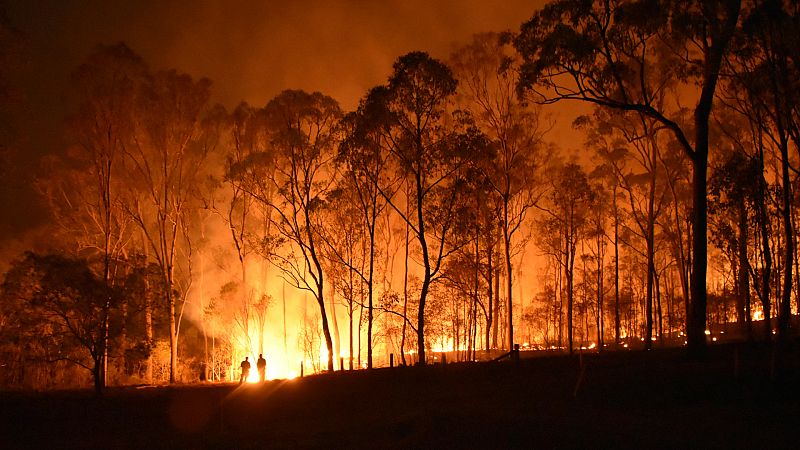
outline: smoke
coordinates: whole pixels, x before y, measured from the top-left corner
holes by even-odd
[[[446,57],[453,43],[466,40],[473,33],[494,30],[515,29],[531,15],[538,2],[515,0],[494,4],[477,0],[428,2],[419,0],[409,1],[364,2],[356,0],[324,2],[303,0],[289,2],[215,1],[165,1],[147,0],[133,3],[96,1],[58,1],[52,0],[16,7],[12,14],[40,52],[51,58],[47,64],[56,69],[54,76],[64,76],[100,43],[126,42],[156,68],[173,68],[214,80],[219,100],[229,105],[242,100],[261,105],[286,87],[321,91],[338,99],[345,108],[352,107],[365,90],[384,80],[397,56],[412,50],[426,50],[439,57]]]
[[[30,63],[17,81],[32,112],[24,122],[25,147],[19,153],[18,170],[6,184],[15,186],[14,198],[36,197],[27,182],[41,157],[64,151],[63,121],[75,104],[70,87],[70,74],[98,45],[124,41],[155,70],[172,69],[213,80],[213,100],[231,108],[243,100],[260,107],[284,89],[291,88],[322,92],[338,100],[345,111],[354,108],[369,88],[385,82],[397,57],[413,50],[427,51],[434,57],[446,59],[456,44],[466,42],[472,34],[485,31],[516,29],[545,1],[511,0],[496,3],[477,0],[390,0],[376,3],[358,0],[318,1],[199,1],[195,0],[118,2],[102,0],[43,0],[35,2],[16,2],[7,6],[10,22],[23,33]],[[297,349],[303,321],[319,314],[315,304],[292,287],[284,287],[274,268],[270,270],[266,287],[256,287],[256,293],[272,296],[264,353],[282,355],[287,365],[296,363],[303,355],[287,355],[282,348]],[[237,276],[233,254],[220,252],[224,265],[210,256],[201,264],[208,277],[203,288],[195,287],[188,319],[197,322],[202,321],[200,304],[220,295],[220,287]],[[18,252],[25,231],[42,223],[44,215],[22,209],[16,215],[4,214],[0,226],[0,253]],[[208,233],[220,241],[208,243],[209,255],[217,248],[231,248],[222,224],[216,223]],[[340,349],[347,348],[344,313],[337,311],[341,332]],[[285,292],[288,335],[284,339],[282,306]],[[264,262],[252,260],[249,264],[257,267]],[[24,195],[18,189],[28,189]]]
[[[345,109],[353,108],[367,89],[384,81],[391,70],[391,65],[398,56],[412,50],[426,50],[439,57],[446,57],[453,43],[466,40],[473,33],[491,30],[515,29],[534,12],[531,2],[518,0],[491,4],[477,0],[432,2],[391,0],[387,2],[340,1],[326,2],[302,0],[290,2],[206,2],[194,7],[196,2],[173,2],[168,7],[156,1],[146,7],[151,13],[139,16],[141,26],[130,25],[131,45],[157,66],[175,67],[193,74],[207,76],[215,81],[218,99],[229,106],[242,99],[257,105],[263,104],[283,89],[296,88],[323,92],[339,100]],[[141,34],[148,24],[154,31],[153,35]]]
[[[479,0],[394,0],[371,2],[358,0],[318,1],[308,0],[255,2],[246,0],[216,1],[179,0],[173,1],[143,0],[135,2],[110,2],[103,0],[42,0],[35,2],[12,2],[6,6],[10,23],[21,31],[29,54],[29,68],[17,79],[32,112],[24,122],[25,145],[14,164],[21,169],[5,185],[15,187],[13,192],[0,192],[0,198],[36,199],[27,179],[43,155],[63,151],[63,120],[73,106],[68,75],[99,45],[124,41],[155,69],[174,69],[199,77],[209,77],[214,83],[214,101],[232,107],[242,101],[261,106],[281,91],[290,88],[320,91],[337,99],[344,109],[352,109],[369,88],[385,81],[397,56],[413,50],[426,50],[436,57],[446,58],[455,43],[465,41],[474,33],[493,30],[517,29],[545,1],[511,0],[491,3]],[[33,211],[15,215],[3,214],[0,239],[14,238],[45,219]]]

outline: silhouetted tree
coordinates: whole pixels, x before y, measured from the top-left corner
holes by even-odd
[[[331,192],[326,201],[326,223],[335,225],[321,228],[321,237],[325,243],[324,254],[328,264],[328,271],[334,294],[340,296],[347,311],[349,342],[349,368],[353,370],[354,352],[354,316],[358,306],[364,306],[365,287],[369,291],[369,261],[374,259],[374,254],[370,256],[370,237],[365,224],[363,212],[357,198],[357,190],[351,184],[354,180],[346,176],[341,178],[338,187]],[[368,368],[371,368],[371,345],[368,341]],[[368,308],[372,308],[371,302],[367,300]],[[367,334],[371,339],[371,329]],[[370,311],[368,321],[372,320]],[[356,333],[360,333],[360,324]],[[371,244],[374,246],[374,237]]]
[[[422,52],[413,52],[399,58],[386,85],[372,88],[364,102],[375,105],[377,119],[359,123],[379,133],[381,146],[391,162],[394,173],[384,179],[373,179],[382,196],[402,220],[408,225],[415,237],[421,254],[422,274],[417,321],[417,344],[420,364],[425,364],[425,310],[428,293],[447,256],[456,250],[446,246],[451,229],[455,202],[454,188],[457,184],[461,166],[478,151],[478,132],[464,115],[452,115],[446,108],[456,88],[457,82],[448,67]],[[407,184],[409,189],[407,198],[402,187]],[[410,211],[405,208],[406,199],[412,207]]]
[[[783,278],[778,317],[778,338],[785,342],[788,337],[791,313],[791,301],[793,270],[796,263],[796,248],[793,209],[793,189],[791,159],[789,155],[789,143],[794,142],[796,149],[800,143],[800,121],[797,116],[800,97],[797,93],[800,70],[797,65],[800,57],[797,47],[796,31],[800,21],[800,13],[795,5],[777,0],[753,1],[745,18],[742,34],[738,36],[735,57],[729,59],[729,68],[732,72],[730,96],[738,100],[727,103],[747,117],[758,130],[763,139],[760,144],[774,149],[779,156],[780,170],[780,209],[782,228],[782,260]]]
[[[66,360],[86,369],[91,372],[96,392],[100,393],[105,386],[104,373],[104,361],[108,344],[120,331],[119,323],[110,326],[111,305],[118,303],[109,299],[120,294],[110,289],[103,279],[94,274],[86,260],[69,258],[53,254],[45,255],[26,253],[23,258],[15,262],[5,277],[1,290],[4,306],[15,305],[20,308],[16,311],[4,311],[4,315],[20,320],[22,338],[39,340],[42,354],[27,356],[32,359],[40,358],[47,362]]]
[[[206,78],[195,82],[190,76],[171,71],[157,73],[142,89],[137,98],[136,124],[133,144],[125,149],[126,167],[129,177],[130,190],[126,200],[127,210],[144,235],[144,243],[161,270],[165,303],[168,307],[170,343],[170,383],[176,382],[178,322],[176,306],[176,288],[175,272],[179,248],[186,240],[183,221],[202,172],[202,167],[208,150],[199,139],[203,114],[207,111],[210,83]]]
[[[64,157],[49,159],[45,172],[37,179],[37,186],[47,200],[51,216],[57,226],[63,230],[62,238],[75,245],[77,253],[100,260],[100,278],[110,291],[115,283],[118,263],[130,242],[128,226],[130,222],[121,205],[120,198],[123,191],[122,159],[126,147],[132,144],[136,96],[149,75],[142,59],[122,43],[110,46],[100,46],[73,74],[73,84],[79,96],[78,110],[69,120],[70,136],[75,142]],[[104,355],[102,369],[103,385],[107,380],[108,355]],[[109,303],[103,310],[104,322],[108,328],[109,309],[113,306]]]
[[[379,217],[383,212],[387,205],[378,188],[378,180],[386,175],[388,168],[387,154],[381,150],[381,126],[373,126],[367,122],[385,120],[381,103],[368,98],[361,102],[357,110],[347,115],[343,122],[347,134],[339,149],[338,159],[345,167],[344,177],[347,181],[345,185],[351,190],[357,205],[359,218],[363,220],[363,229],[366,233],[368,258],[365,270],[355,270],[367,288],[367,368],[373,368],[372,337],[373,333],[375,280],[376,236]]]
[[[474,36],[469,44],[456,51],[451,57],[454,70],[460,82],[460,89],[466,98],[467,108],[472,112],[479,127],[492,140],[496,150],[495,157],[487,162],[483,168],[488,183],[495,195],[500,198],[502,208],[500,218],[505,263],[507,303],[508,348],[513,349],[513,256],[520,251],[522,246],[514,242],[515,235],[523,226],[528,212],[534,205],[540,194],[542,184],[538,172],[547,156],[547,149],[542,140],[547,129],[543,126],[540,106],[522,102],[516,94],[520,60],[511,45],[511,34],[486,33]]]
[[[663,183],[659,182],[659,175],[663,175],[659,157],[661,144],[659,135],[662,130],[654,120],[644,115],[622,115],[615,111],[608,115],[606,110],[598,110],[594,116],[595,128],[589,132],[589,143],[593,145],[617,179],[617,183],[627,195],[629,210],[634,231],[646,242],[643,254],[647,261],[646,267],[645,334],[645,350],[652,349],[653,314],[656,270],[655,264],[656,242],[656,225],[663,208],[666,191]]]
[[[255,193],[257,198],[271,208],[275,215],[269,214],[277,236],[272,236],[266,250],[271,263],[281,270],[285,280],[296,288],[310,292],[318,303],[323,334],[328,352],[327,370],[334,371],[334,348],[329,328],[325,302],[325,282],[319,233],[325,227],[323,209],[324,202],[335,181],[336,172],[333,163],[340,138],[339,122],[342,116],[338,103],[333,99],[318,92],[310,94],[300,90],[287,90],[272,99],[264,109],[275,171],[267,172],[274,197],[264,198]],[[247,170],[263,170],[263,165],[254,160]]]
[[[563,289],[567,296],[567,343],[570,354],[573,350],[573,321],[574,299],[574,268],[578,243],[584,236],[594,194],[588,182],[587,177],[581,166],[574,163],[568,163],[554,169],[551,189],[547,196],[547,203],[538,207],[546,213],[545,222],[550,224],[545,227],[553,233],[557,233],[560,237],[552,242],[559,248],[550,250],[559,254],[559,261],[563,270],[565,282]]]
[[[737,293],[736,310],[738,324],[746,327],[748,335],[752,338],[750,298],[750,277],[751,267],[748,255],[750,222],[755,219],[755,205],[760,177],[757,162],[737,149],[731,152],[719,167],[714,168],[709,181],[710,203],[709,213],[713,236],[712,241],[728,256],[733,273]]]
[[[523,25],[515,44],[525,61],[522,67],[520,89],[540,102],[550,103],[562,100],[576,100],[616,109],[647,115],[669,129],[693,164],[693,262],[691,286],[692,299],[687,330],[690,351],[697,352],[705,349],[707,246],[707,194],[706,183],[709,143],[709,118],[724,57],[729,51],[731,39],[736,31],[741,7],[741,0],[690,1],[604,1],[560,0],[548,4]],[[682,125],[673,115],[673,103],[661,104],[653,93],[660,87],[660,80],[677,77],[685,89],[698,88],[692,128]],[[647,75],[653,73],[659,74],[658,79]]]

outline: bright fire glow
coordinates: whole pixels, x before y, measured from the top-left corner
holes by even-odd
[[[256,383],[259,381],[258,372],[259,371],[255,370],[251,369],[248,375],[247,382],[248,383]]]
[[[318,312],[314,300],[287,286],[284,290],[278,282],[270,282],[273,278],[268,276],[256,286],[251,285],[249,297],[255,299],[267,299],[265,308],[253,299],[248,310],[241,298],[244,294],[239,286],[221,305],[207,331],[217,337],[216,350],[210,349],[209,353],[215,355],[211,365],[215,366],[225,381],[238,382],[240,375],[240,364],[247,356],[251,366],[247,379],[250,384],[259,382],[257,362],[260,353],[266,360],[265,380],[290,379],[303,375],[310,375],[327,368],[327,348],[319,324]],[[343,334],[339,340],[341,357],[349,367],[347,334]],[[213,298],[218,288],[212,285],[205,294],[205,299]],[[255,263],[247,266],[251,271],[257,273],[261,266]],[[197,312],[193,312],[192,320],[198,320]],[[337,360],[333,362],[338,370],[341,363]],[[196,304],[205,306],[208,300]],[[340,316],[338,326],[344,325]]]

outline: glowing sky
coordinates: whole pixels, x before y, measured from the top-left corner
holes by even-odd
[[[0,186],[0,200],[6,202],[32,197],[30,177],[42,155],[63,149],[61,124],[70,104],[69,75],[97,44],[124,41],[155,69],[176,69],[197,77],[206,76],[214,81],[214,100],[231,107],[243,100],[259,106],[285,88],[297,88],[321,91],[339,100],[345,109],[353,108],[367,89],[386,80],[396,57],[412,50],[423,50],[445,59],[453,47],[478,32],[517,29],[543,1],[507,0],[493,2],[477,0],[456,1],[394,0],[383,1],[349,0],[328,1],[160,0],[117,1],[101,0],[31,0],[10,2],[4,6],[11,24],[23,34],[28,60],[18,82],[25,97],[27,113],[22,122],[23,145],[15,160],[15,175]],[[2,217],[0,235],[16,236],[40,217],[33,209]]]

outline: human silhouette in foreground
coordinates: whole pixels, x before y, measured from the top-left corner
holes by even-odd
[[[245,359],[241,364],[241,373],[239,383],[240,385],[245,381],[247,380],[251,366],[250,362],[248,361],[248,357],[245,357]]]
[[[259,357],[257,361],[257,368],[259,376],[259,381],[264,383],[265,379],[266,365],[266,360],[264,359],[262,354],[259,354]]]

